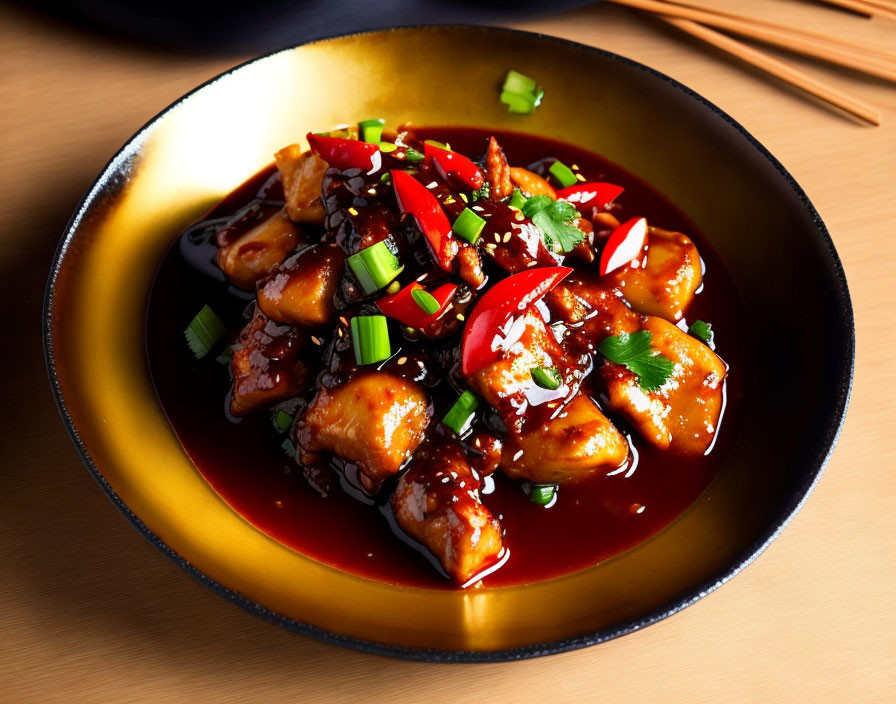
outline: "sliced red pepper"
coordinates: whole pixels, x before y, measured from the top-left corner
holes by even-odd
[[[393,295],[381,298],[376,302],[381,311],[386,315],[409,327],[424,330],[442,316],[450,304],[457,288],[454,284],[447,283],[440,286],[430,293],[440,306],[435,313],[427,314],[412,297],[415,290],[426,290],[419,282],[413,282]]]
[[[567,267],[558,266],[531,269],[515,274],[500,281],[486,292],[473,310],[466,324],[462,340],[462,370],[464,374],[472,374],[500,357],[502,352],[497,344],[500,339],[501,329],[513,316],[521,314],[530,306],[540,299],[573,270]]]
[[[370,174],[376,171],[382,166],[382,157],[378,145],[355,140],[324,136],[308,133],[306,137],[309,143],[311,151],[332,167],[341,170],[359,168]]]
[[[623,187],[607,182],[584,182],[557,190],[557,199],[566,201],[576,205],[580,212],[585,214],[585,209],[592,207],[603,210],[623,192]]]
[[[391,174],[393,186],[398,204],[401,211],[412,215],[428,242],[438,265],[445,271],[451,271],[453,259],[457,252],[457,244],[452,236],[450,223],[438,201],[427,188],[407,172],[392,169]]]
[[[424,143],[424,151],[426,159],[432,162],[444,180],[456,188],[463,190],[478,190],[484,184],[484,176],[481,170],[475,163],[465,156],[456,152],[438,147],[429,143]]]
[[[643,253],[647,236],[647,222],[645,218],[633,218],[618,226],[611,234],[606,243],[602,252],[599,267],[599,275],[604,275],[617,269],[640,257]]]

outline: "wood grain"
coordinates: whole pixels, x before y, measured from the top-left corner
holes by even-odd
[[[133,532],[89,480],[56,414],[45,377],[39,339],[41,294],[56,241],[80,196],[109,157],[141,124],[173,99],[241,58],[201,58],[170,55],[78,33],[0,8],[0,218],[0,288],[7,322],[2,354],[4,400],[0,417],[0,702],[374,702],[473,702],[486,697],[495,702],[661,701],[666,702],[893,702],[896,698],[896,531],[894,527],[896,386],[896,320],[889,297],[896,258],[896,91],[882,82],[788,58],[884,109],[881,128],[862,127],[665,28],[618,8],[600,6],[520,25],[603,47],[656,67],[692,87],[738,119],[784,163],[812,198],[832,233],[849,277],[857,318],[858,354],[854,394],[842,439],[820,484],[800,514],[768,551],[734,580],[694,606],[652,628],[598,647],[529,662],[478,666],[441,666],[393,661],[341,650],[275,628],[237,609],[191,580]],[[737,9],[821,31],[832,31],[882,49],[892,48],[894,25],[884,20],[865,20],[805,3],[745,0]]]

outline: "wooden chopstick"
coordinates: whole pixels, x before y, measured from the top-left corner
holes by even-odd
[[[827,84],[820,81],[797,69],[737,40],[690,20],[659,14],[657,18],[738,58],[832,105],[874,125],[880,125],[881,114],[873,107]]]
[[[888,52],[856,42],[850,41],[837,36],[796,27],[758,17],[754,17],[724,10],[693,0],[660,0],[668,4],[684,6],[718,15],[724,16],[746,22],[800,35],[808,39],[815,40],[823,44],[833,44],[861,55],[865,55],[892,62],[896,65],[896,52]],[[896,0],[894,1],[893,6],[896,10]]]
[[[657,14],[698,22],[732,32],[741,36],[777,46],[846,67],[896,83],[896,63],[868,56],[861,56],[850,50],[829,44],[823,44],[814,39],[805,37],[790,31],[756,24],[710,12],[653,0],[608,0],[614,3]]]
[[[882,7],[872,0],[820,0],[821,2],[849,10],[868,17],[878,15],[896,19],[896,10]]]

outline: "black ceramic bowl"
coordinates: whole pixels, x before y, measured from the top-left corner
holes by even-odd
[[[735,575],[779,533],[810,493],[837,439],[850,393],[854,351],[853,318],[844,274],[830,238],[811,203],[783,166],[736,122],[692,91],[656,71],[606,52],[562,40],[514,31],[474,27],[419,27],[345,36],[287,49],[236,68],[192,92],[150,121],[107,166],[75,214],[61,242],[47,290],[45,336],[49,372],[63,417],[92,474],[131,523],[167,555],[216,592],[286,627],[350,647],[403,657],[447,661],[488,661],[521,658],[589,645],[639,629],[685,607]],[[743,422],[720,474],[692,507],[657,536],[610,560],[561,578],[519,587],[458,591],[403,588],[375,582],[322,565],[274,541],[232,511],[201,477],[182,449],[154,395],[144,356],[144,312],[154,270],[173,238],[220,197],[270,161],[272,152],[314,128],[380,114],[390,123],[478,125],[551,136],[603,154],[655,186],[688,214],[721,254],[747,307],[742,326],[757,341]],[[511,116],[496,98],[497,87],[509,67],[537,77],[547,91],[543,105],[530,117]]]

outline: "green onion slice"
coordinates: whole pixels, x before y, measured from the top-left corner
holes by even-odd
[[[696,320],[689,328],[688,333],[708,345],[712,344],[713,338],[712,325],[701,320]]]
[[[198,360],[207,355],[219,340],[226,336],[226,329],[222,321],[208,305],[204,305],[202,309],[198,312],[184,331],[185,338],[190,349]]]
[[[411,295],[415,303],[428,315],[432,315],[437,312],[440,306],[439,303],[435,297],[424,289],[421,288],[412,290]]]
[[[399,275],[404,267],[400,265],[396,256],[388,247],[383,240],[349,257],[348,263],[365,293],[369,295],[384,287]]]
[[[562,378],[559,372],[555,367],[543,368],[538,367],[530,370],[531,377],[536,385],[547,390],[555,390],[559,388],[562,382]]]
[[[295,446],[291,440],[286,439],[282,442],[281,447],[285,453],[287,455],[292,458],[295,458],[296,454],[296,450]]]
[[[577,183],[578,181],[574,172],[564,164],[558,160],[553,163],[549,169],[549,172],[555,177],[562,187],[568,187]]]
[[[289,414],[282,410],[278,410],[274,416],[273,419],[274,426],[277,432],[282,433],[287,431],[292,423],[293,418]]]
[[[510,112],[524,114],[531,113],[540,103],[544,95],[544,91],[533,79],[518,72],[510,70],[505,78],[500,97],[501,102],[507,105]]]
[[[386,142],[379,142],[378,145],[380,148],[381,152],[385,153],[389,153],[394,151],[398,148],[394,143]]]
[[[453,232],[459,237],[472,244],[476,242],[479,237],[481,232],[485,225],[485,220],[475,212],[469,208],[465,208],[455,221],[452,227]]]
[[[386,316],[380,315],[356,316],[351,319],[351,327],[353,346],[357,364],[366,365],[386,360],[392,355]]]
[[[424,140],[424,144],[428,144],[442,149],[450,151],[450,147],[447,143],[443,143],[435,140],[427,139]]]
[[[558,485],[548,484],[531,484],[529,492],[529,498],[532,502],[542,506],[546,506],[550,504],[555,500],[558,489]]]
[[[456,433],[460,435],[468,428],[473,418],[478,405],[478,401],[475,395],[468,391],[464,391],[445,416],[442,422]]]
[[[508,204],[511,207],[518,209],[522,209],[523,205],[526,203],[527,199],[518,188],[515,188]]]
[[[407,162],[413,163],[417,163],[422,162],[425,158],[424,154],[410,147],[407,147],[405,156]]]
[[[384,118],[378,118],[374,119],[370,119],[359,122],[359,125],[361,141],[377,144],[381,142],[383,129],[385,122]]]

